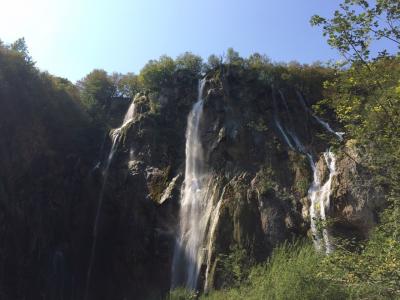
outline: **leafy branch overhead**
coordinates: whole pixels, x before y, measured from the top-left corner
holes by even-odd
[[[340,52],[347,62],[361,61],[366,62],[371,58],[371,46],[379,49],[378,57],[387,55],[388,51],[384,48],[387,42],[394,44],[396,50],[400,50],[400,2],[397,0],[380,0],[376,1],[358,0],[345,0],[334,13],[333,17],[328,19],[315,14],[310,21],[313,26],[322,26],[323,30],[323,35],[328,38],[328,44]]]

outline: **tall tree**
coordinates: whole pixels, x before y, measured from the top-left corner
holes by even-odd
[[[25,61],[30,64],[33,64],[32,58],[29,54],[29,52],[28,47],[26,43],[25,38],[20,38],[18,39],[10,45],[10,49],[17,52],[21,54]],[[0,44],[1,46],[1,42]]]
[[[104,121],[106,117],[108,108],[109,108],[112,98],[115,94],[116,88],[111,79],[108,75],[106,71],[99,69],[95,69],[84,78],[77,83],[80,90],[81,97],[81,101],[93,118],[99,121],[102,120]]]

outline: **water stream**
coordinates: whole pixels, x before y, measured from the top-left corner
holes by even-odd
[[[188,117],[186,135],[186,157],[184,187],[181,198],[180,216],[178,233],[173,260],[172,277],[172,287],[183,286],[189,289],[196,289],[199,274],[205,255],[203,245],[210,216],[213,205],[209,194],[212,189],[212,180],[205,169],[203,148],[201,143],[200,132],[200,128],[203,111],[203,93],[205,82],[203,79],[199,84],[198,91],[198,98],[191,111]]]
[[[336,159],[334,153],[329,150],[329,149],[323,153],[324,159],[329,171],[329,176],[326,182],[322,182],[323,175],[314,160],[312,153],[305,147],[296,134],[294,129],[289,126],[290,130],[281,125],[278,115],[276,100],[274,96],[274,106],[275,108],[274,121],[285,142],[292,150],[295,149],[307,156],[313,173],[313,181],[308,191],[308,196],[311,202],[310,209],[310,216],[311,230],[313,237],[314,243],[317,249],[323,250],[327,253],[333,252],[333,247],[330,235],[326,225],[327,221],[327,214],[329,211],[330,203],[331,185],[333,177],[336,175]],[[342,133],[335,132],[330,126],[329,124],[323,121],[312,113],[312,112],[307,106],[303,98],[299,92],[298,94],[298,98],[303,107],[306,112],[311,114],[325,129],[331,133],[335,134],[337,138],[341,141],[343,140]],[[280,94],[288,113],[286,100],[281,92]]]
[[[99,221],[103,203],[106,186],[107,184],[110,166],[117,149],[118,143],[120,139],[122,131],[129,123],[133,121],[135,113],[135,108],[134,101],[132,101],[124,117],[124,119],[120,127],[113,130],[111,134],[112,140],[112,144],[105,165],[103,169],[103,175],[100,193],[99,194],[98,202],[94,224],[93,229],[93,240],[89,263],[87,275],[87,278],[85,294],[85,299],[89,298],[88,297],[88,292],[90,283],[94,260],[97,242]]]

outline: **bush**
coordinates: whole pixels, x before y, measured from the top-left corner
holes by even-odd
[[[237,289],[232,289],[225,291],[216,291],[202,297],[202,299],[252,299],[256,300],[263,299],[346,299],[350,293],[342,286],[333,283],[320,276],[320,272],[323,267],[323,258],[322,254],[316,252],[312,244],[304,242],[297,242],[293,244],[285,244],[275,250],[266,264],[257,266],[252,269],[247,280],[247,284]]]
[[[173,290],[172,290],[167,297],[167,300],[194,300],[198,298],[196,292],[188,290],[184,288],[177,288]]]
[[[151,60],[144,66],[139,75],[139,81],[142,85],[144,87],[151,90],[157,90],[163,87],[167,86],[171,84],[173,75],[176,69],[176,63],[171,57],[167,56],[162,56],[157,60]]]

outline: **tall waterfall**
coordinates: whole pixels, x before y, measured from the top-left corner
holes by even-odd
[[[206,231],[212,208],[209,192],[211,188],[211,182],[210,177],[205,169],[203,150],[200,137],[200,128],[203,110],[203,94],[205,79],[199,82],[198,93],[198,98],[191,111],[188,117],[186,135],[186,160],[184,186],[181,198],[181,202],[179,226],[173,261],[172,274],[172,287],[183,286],[190,289],[196,289],[197,285],[197,281],[202,263],[205,255],[203,247]]]
[[[94,260],[96,248],[98,234],[98,230],[100,215],[104,198],[105,191],[109,173],[110,166],[114,156],[117,149],[118,142],[120,139],[122,129],[126,127],[129,123],[133,121],[135,112],[135,105],[133,99],[125,115],[122,123],[120,127],[113,130],[111,134],[112,138],[112,144],[103,171],[103,177],[96,213],[93,229],[93,240],[87,275],[86,289],[85,294],[85,299],[87,299],[91,276]]]

